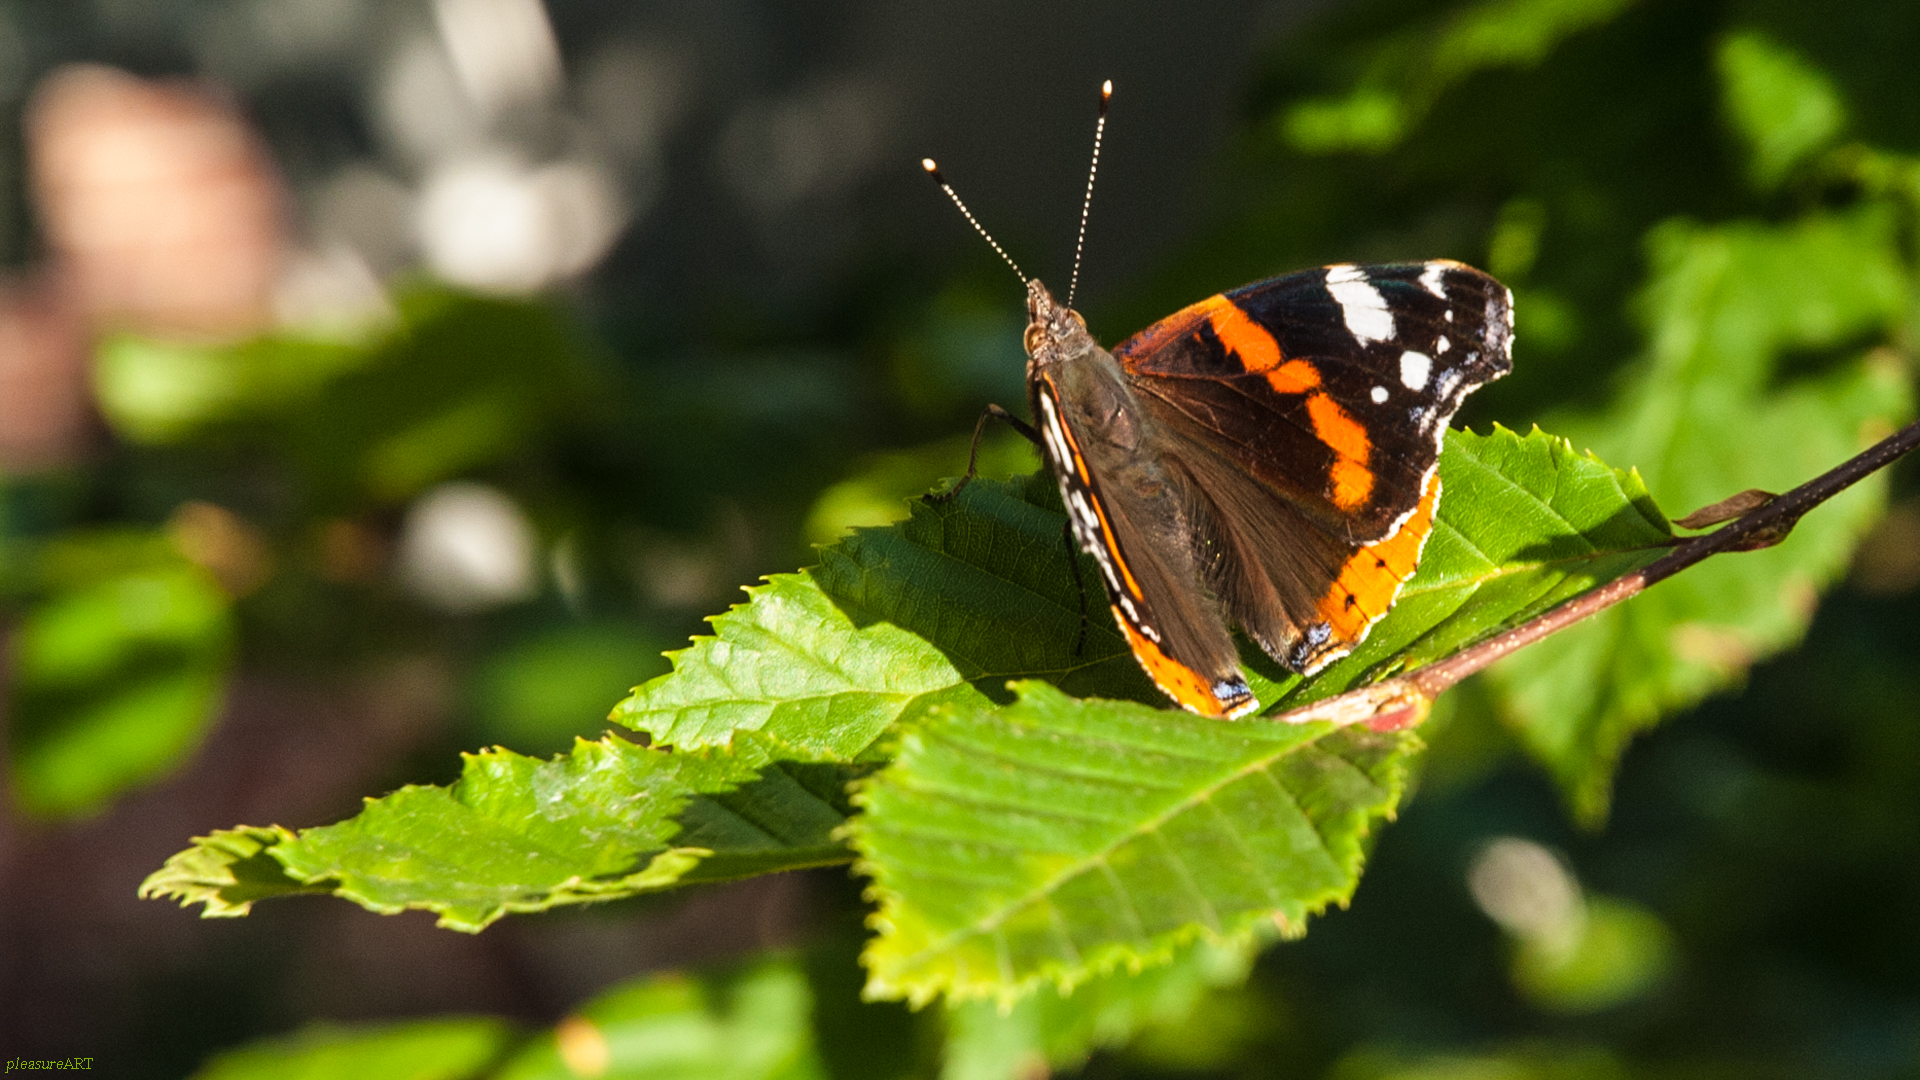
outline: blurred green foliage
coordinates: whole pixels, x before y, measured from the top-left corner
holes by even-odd
[[[696,979],[675,975],[647,977],[616,988],[587,1003],[550,1031],[528,1038],[500,1022],[483,1019],[451,1019],[355,1029],[329,1025],[222,1055],[195,1074],[195,1080],[302,1080],[350,1076],[366,1080],[568,1080],[582,1076],[656,1080],[817,1080],[827,1075],[815,1050],[810,1025],[812,993],[799,966],[787,958],[772,958],[745,969]]]
[[[447,1018],[409,1024],[357,1029],[321,1024],[287,1037],[266,1041],[220,1055],[195,1074],[201,1080],[262,1080],[267,1077],[306,1080],[351,1076],[375,1080],[464,1080],[482,1075],[482,1070],[499,1056],[511,1037],[511,1029],[500,1021],[483,1018]]]
[[[1920,794],[1911,550],[1820,606],[1891,497],[1911,517],[1910,478],[1896,471],[1819,510],[1779,549],[1718,559],[1462,688],[1425,732],[1438,750],[1392,827],[1334,837],[1370,857],[1353,909],[1263,957],[1214,937],[1080,973],[996,1008],[980,1001],[906,1013],[854,1003],[847,952],[709,977],[649,980],[614,991],[503,1059],[513,1038],[491,1021],[435,1021],[365,1033],[322,1031],[229,1052],[205,1075],[651,1075],[1024,1077],[1085,1066],[1089,1074],[1375,1077],[1910,1076],[1920,1059],[1913,796]],[[383,655],[426,653],[461,678],[464,738],[541,754],[598,731],[618,689],[662,671],[650,654],[760,571],[806,563],[805,545],[904,514],[896,500],[957,469],[973,407],[1018,397],[1017,312],[961,283],[931,301],[867,315],[865,343],[725,340],[616,368],[553,308],[415,290],[360,341],[271,340],[215,349],[118,339],[96,361],[103,410],[123,442],[111,461],[79,477],[8,480],[0,505],[13,632],[9,759],[16,799],[41,815],[81,814],[168,772],[205,732],[233,661],[352,671]],[[1658,504],[1678,514],[1747,487],[1784,488],[1839,460],[1910,416],[1920,109],[1910,67],[1920,9],[1886,0],[1832,10],[1768,1],[1499,0],[1433,5],[1381,0],[1349,5],[1278,54],[1249,96],[1242,137],[1217,173],[1209,229],[1134,293],[1088,312],[1108,340],[1220,288],[1319,261],[1453,257],[1484,265],[1513,284],[1520,313],[1515,375],[1477,397],[1465,420],[1544,424],[1639,477]],[[938,512],[839,542],[816,571],[762,584],[620,712],[675,753],[608,739],[548,762],[500,750],[472,758],[454,787],[408,787],[340,826],[227,832],[175,858],[155,883],[228,914],[277,892],[331,890],[385,911],[420,902],[472,929],[504,911],[594,897],[574,873],[591,862],[616,892],[844,860],[847,783],[880,800],[910,788],[945,723],[997,724],[1006,681],[1072,640],[1071,582],[1041,504],[1017,482],[969,489],[1002,504],[944,534]],[[491,483],[525,510],[540,540],[538,596],[482,614],[448,613],[410,593],[387,562],[409,499],[456,476]],[[1585,923],[1571,944],[1502,935],[1461,886],[1472,848],[1503,832],[1561,848],[1578,872]],[[969,609],[903,603],[939,553],[998,536],[1034,576],[1038,620],[1012,633]],[[192,500],[227,508],[270,555],[266,578],[166,525]],[[1077,694],[1138,678],[1096,618],[1085,665],[1050,657]],[[476,878],[457,909],[416,884],[479,865],[541,871]],[[901,724],[917,745],[877,777]],[[1629,751],[1633,737],[1691,706],[1691,716]],[[879,1062],[834,1048],[865,1040],[893,1049]],[[924,419],[911,435],[874,416]],[[929,805],[979,787],[928,789]]]
[[[177,765],[202,738],[221,699],[234,644],[235,626],[229,597],[208,571],[184,558],[163,534],[124,529],[67,533],[37,550],[11,583],[28,601],[9,639],[9,749],[13,795],[22,809],[37,815],[62,816],[94,812],[128,787],[155,780]]]

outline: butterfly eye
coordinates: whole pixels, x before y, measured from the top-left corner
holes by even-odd
[[[1045,327],[1033,322],[1026,328],[1023,341],[1026,352],[1030,355],[1036,354],[1046,337]]]
[[[1087,331],[1087,324],[1080,314],[1076,311],[1069,309],[1067,313],[1074,323],[1083,331]]]

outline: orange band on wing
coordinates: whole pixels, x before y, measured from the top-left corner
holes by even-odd
[[[1244,368],[1252,374],[1277,370],[1283,362],[1280,347],[1272,334],[1256,323],[1223,295],[1216,295],[1201,303],[1218,340],[1237,355]]]
[[[1216,296],[1201,304],[1217,339],[1234,353],[1247,373],[1263,374],[1274,391],[1281,394],[1304,394],[1321,387],[1320,372],[1311,364],[1301,360],[1286,360],[1272,334],[1223,296]]]
[[[1236,717],[1259,705],[1250,692],[1223,703],[1205,676],[1169,656],[1154,642],[1138,632],[1116,605],[1112,610],[1116,621],[1126,635],[1133,654],[1156,685],[1179,705],[1202,716],[1215,719]]]
[[[1144,593],[1121,553],[1110,522],[1099,499],[1096,495],[1089,500],[1098,518],[1102,532],[1102,545],[1124,580],[1124,585],[1130,595],[1137,600],[1143,598]]]
[[[1369,466],[1371,441],[1364,426],[1352,418],[1340,405],[1325,394],[1312,394],[1306,400],[1306,406],[1317,438],[1337,454],[1330,476],[1331,496],[1337,507],[1349,509],[1362,505],[1371,494],[1375,477]]]
[[[1344,563],[1336,579],[1317,604],[1318,615],[1328,623],[1335,640],[1357,643],[1374,621],[1384,615],[1416,568],[1426,540],[1431,533],[1441,488],[1436,469],[1426,491],[1412,513],[1393,535],[1359,550]]]
[[[1295,360],[1286,362],[1276,369],[1265,374],[1267,381],[1276,392],[1283,394],[1299,394],[1308,392],[1320,385],[1319,373],[1312,365],[1304,361]]]
[[[1371,494],[1374,482],[1374,474],[1367,466],[1345,458],[1335,459],[1330,471],[1329,483],[1331,500],[1340,508],[1349,510],[1363,505]]]
[[[1351,417],[1340,405],[1325,394],[1314,394],[1307,399],[1306,406],[1317,437],[1340,456],[1365,464],[1370,458],[1371,442],[1365,427]]]

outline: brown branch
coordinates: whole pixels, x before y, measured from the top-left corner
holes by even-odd
[[[1437,696],[1469,675],[1514,652],[1642,592],[1646,588],[1712,556],[1726,552],[1756,550],[1780,543],[1807,512],[1920,445],[1920,421],[1916,421],[1824,474],[1769,501],[1718,530],[1682,542],[1669,553],[1642,568],[1563,603],[1530,620],[1423,668],[1281,714],[1278,719],[1298,723],[1328,720],[1340,723],[1364,722],[1381,731],[1409,727],[1421,721]]]

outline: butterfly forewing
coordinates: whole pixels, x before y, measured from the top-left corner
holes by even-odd
[[[1338,265],[1274,278],[1212,297],[1155,324],[1113,350],[1141,394],[1211,433],[1213,445],[1272,490],[1296,502],[1302,514],[1345,541],[1374,542],[1391,536],[1421,501],[1438,454],[1440,437],[1468,392],[1510,369],[1511,298],[1496,280],[1461,263],[1433,262],[1368,266]]]

